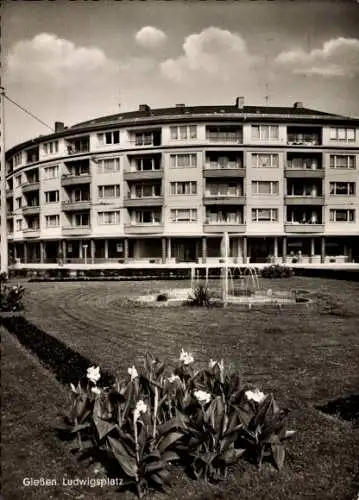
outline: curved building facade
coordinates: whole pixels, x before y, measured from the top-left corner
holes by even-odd
[[[167,109],[154,109],[142,104],[137,111],[99,118],[67,128],[60,122],[55,123],[55,133],[20,144],[7,151],[7,224],[11,261],[19,265],[37,263],[158,263],[198,262],[220,263],[222,233],[229,232],[230,259],[237,263],[258,262],[352,262],[357,258],[359,243],[359,120],[307,109],[299,102],[288,108],[245,106],[242,98],[230,106],[188,107],[180,104]]]

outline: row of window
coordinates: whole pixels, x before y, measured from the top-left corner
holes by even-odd
[[[170,222],[177,223],[196,223],[198,219],[198,210],[190,208],[170,209]],[[213,223],[232,223],[237,224],[243,222],[242,215],[238,212],[234,212],[226,213],[221,211],[219,212],[208,212],[206,222]],[[149,209],[145,211],[136,211],[132,213],[131,223],[138,224],[146,223],[155,224],[161,222],[161,211],[154,211]],[[254,208],[251,210],[252,222],[278,222],[278,209],[274,208]],[[330,222],[355,222],[355,209],[331,209],[329,212],[329,218]],[[116,225],[120,224],[120,210],[110,211],[98,212],[98,225]],[[83,214],[81,213],[72,215],[72,223],[76,226],[88,226],[90,223],[90,214]],[[60,227],[60,214],[45,215],[45,228],[51,228]],[[318,222],[316,214],[312,214],[308,219],[304,213],[300,221],[293,212],[292,219],[287,222],[300,223],[311,223],[313,224]],[[23,230],[23,220],[19,218],[16,222],[16,230],[19,231]],[[32,229],[39,229],[39,221],[32,225]]]
[[[279,168],[279,154],[266,154],[252,153],[252,161],[251,163],[253,168]],[[198,166],[197,158],[197,154],[170,154],[170,168],[189,168]],[[335,169],[355,169],[355,155],[330,155],[330,168]],[[98,173],[110,173],[120,171],[120,157],[106,159],[96,160]],[[130,163],[137,171],[150,170],[156,170],[161,166],[153,158],[139,158]],[[316,169],[318,165],[317,160],[309,159],[296,158],[288,161],[289,168],[309,168]],[[44,168],[44,179],[53,179],[60,176],[60,165],[54,165]],[[23,176],[20,174],[15,177],[15,186],[18,187],[23,183]],[[88,168],[85,173],[89,173]],[[218,166],[221,166],[219,161]]]

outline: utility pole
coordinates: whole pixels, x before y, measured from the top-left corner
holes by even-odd
[[[1,129],[1,141],[0,145],[1,149],[0,161],[1,165],[0,181],[1,187],[0,193],[1,207],[1,221],[0,242],[0,246],[1,272],[8,273],[8,246],[7,223],[7,212],[6,189],[6,173],[5,150],[5,89],[0,86],[0,92],[1,120],[0,125]]]

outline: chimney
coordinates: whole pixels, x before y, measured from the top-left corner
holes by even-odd
[[[145,112],[150,111],[150,106],[149,106],[146,104],[140,104],[139,107],[139,111],[141,112]]]
[[[296,109],[302,109],[303,107],[303,102],[299,101],[297,102],[295,102],[293,107]]]
[[[55,124],[55,133],[64,131],[65,130],[65,126],[63,122],[56,121]]]
[[[236,98],[236,105],[235,103],[236,108],[241,109],[243,109],[245,100],[245,97],[243,96],[241,96]]]
[[[185,108],[185,104],[183,103],[178,103],[180,104],[176,104],[175,107],[178,108]]]

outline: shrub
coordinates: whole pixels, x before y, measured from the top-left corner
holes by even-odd
[[[168,300],[168,294],[164,293],[161,293],[157,295],[156,300],[156,301],[161,302],[169,301]]]
[[[192,306],[203,307],[208,307],[211,305],[210,300],[211,302],[211,298],[209,290],[204,284],[199,284],[193,291],[193,295],[190,295],[188,302],[188,304]]]
[[[165,364],[150,354],[146,353],[143,369],[138,372],[134,365],[128,369],[128,377],[124,379],[118,377],[112,385],[101,387],[97,384],[102,378],[99,367],[88,367],[86,380],[76,386],[71,384],[72,400],[70,410],[57,430],[77,438],[80,449],[101,451],[119,469],[117,475],[128,485],[135,485],[139,498],[152,486],[163,487],[170,484],[170,466],[175,460],[190,468],[193,476],[214,482],[227,477],[229,466],[243,457],[253,460],[260,466],[264,458],[271,458],[279,469],[283,466],[285,454],[284,441],[295,433],[284,428],[287,411],[280,411],[272,395],[266,395],[257,389],[251,390],[242,386],[238,373],[227,373],[222,362],[210,360],[208,368],[195,370],[193,356],[182,349],[180,357],[173,370],[168,371]]]
[[[271,279],[274,278],[286,278],[290,277],[294,275],[294,270],[289,267],[277,264],[275,265],[267,266],[262,269],[262,277]]]
[[[24,309],[23,300],[25,291],[23,286],[19,285],[14,285],[12,286],[8,284],[8,279],[6,273],[0,273],[0,311],[18,311]]]

